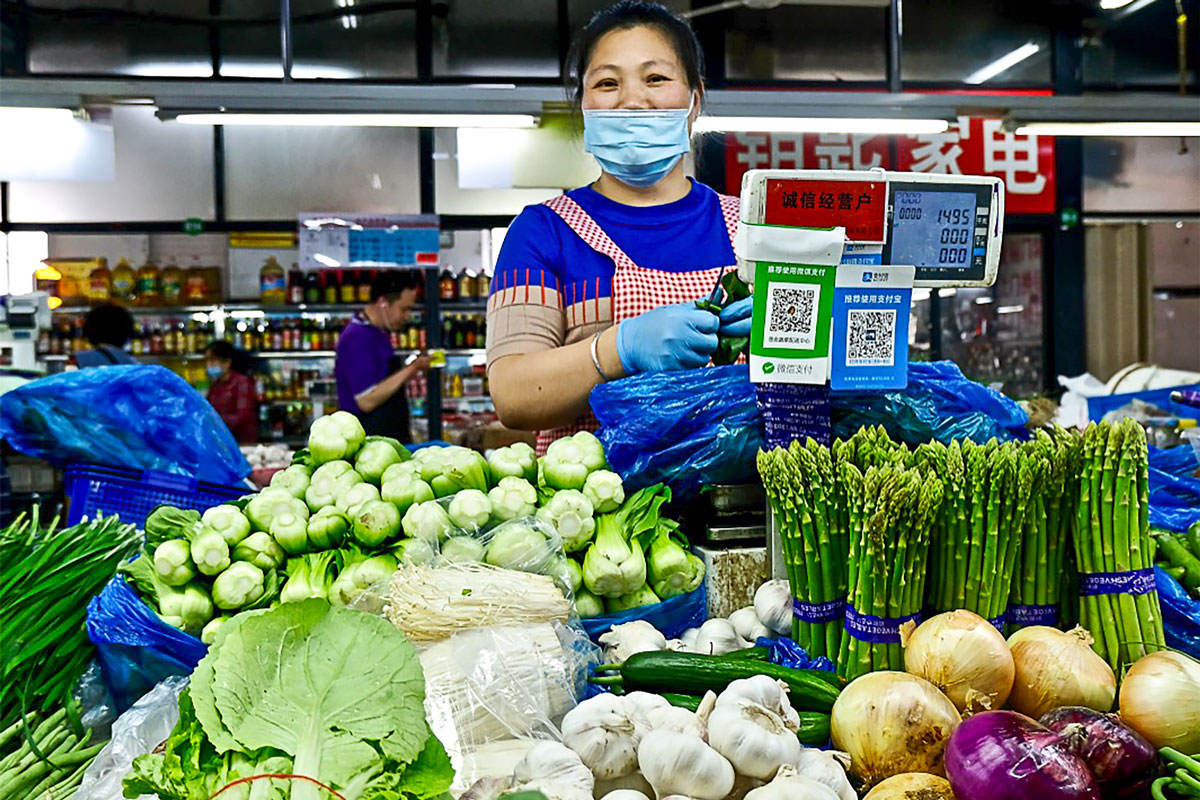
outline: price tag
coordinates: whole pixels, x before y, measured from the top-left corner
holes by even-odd
[[[832,345],[831,386],[832,390],[887,390],[904,388],[907,384],[908,336],[912,289],[915,273],[914,266],[878,266],[842,265],[837,268],[832,303],[833,341]]]

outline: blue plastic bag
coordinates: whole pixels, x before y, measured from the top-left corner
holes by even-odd
[[[1167,449],[1149,448],[1148,486],[1150,507],[1149,512],[1149,522],[1152,527],[1178,532],[1185,531],[1192,524],[1200,520],[1200,480],[1191,476],[1199,465],[1193,449],[1187,445]]]
[[[652,605],[636,607],[623,612],[582,619],[582,625],[589,636],[595,641],[615,625],[640,620],[648,621],[668,639],[677,638],[687,629],[701,625],[706,619],[706,589],[702,584],[696,590]]]
[[[63,373],[27,383],[0,396],[0,438],[24,454],[60,465],[75,463],[102,464],[180,474],[220,484],[236,484],[252,471],[227,426],[207,400],[175,373],[159,365],[121,365]]]
[[[755,459],[762,442],[760,414],[746,364],[705,369],[646,373],[596,386],[589,395],[592,409],[602,426],[598,433],[612,469],[623,477],[628,492],[661,482],[670,486],[678,498],[693,496],[702,484],[741,483],[757,479]]]
[[[86,626],[89,638],[96,647],[103,678],[120,711],[124,711],[158,683],[169,676],[188,676],[207,652],[207,646],[198,638],[166,624],[154,612],[126,583],[122,575],[116,575],[88,605]]]
[[[760,637],[755,641],[755,646],[769,648],[769,662],[795,669],[810,669],[828,671],[832,672],[835,668],[831,660],[823,656],[814,658],[809,655],[806,650],[792,639],[785,637],[775,639]]]
[[[1200,659],[1200,601],[1193,599],[1181,585],[1160,568],[1155,567],[1156,587],[1162,611],[1166,645]]]
[[[966,378],[954,361],[910,362],[908,370],[908,387],[903,390],[883,392],[834,392],[832,398],[835,437],[848,438],[863,426],[883,425],[893,439],[916,445],[935,439],[945,444],[964,437],[981,444],[994,437],[1000,441],[1028,438],[1028,415],[1017,403],[998,392]]]

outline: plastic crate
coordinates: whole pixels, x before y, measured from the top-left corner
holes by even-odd
[[[1200,419],[1200,409],[1173,402],[1169,398],[1173,391],[1183,389],[1200,391],[1200,384],[1192,384],[1165,388],[1091,397],[1087,398],[1088,413],[1091,421],[1099,421],[1109,412],[1127,405],[1135,399],[1158,406],[1174,416],[1186,418]]]
[[[150,512],[159,505],[168,504],[181,508],[201,511],[252,492],[248,487],[210,483],[187,476],[148,470],[139,470],[97,465],[71,465],[65,471],[65,493],[68,504],[67,525],[77,524],[85,515],[92,519],[99,515],[118,514],[123,522],[143,527]]]

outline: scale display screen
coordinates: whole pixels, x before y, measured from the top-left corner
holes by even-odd
[[[948,280],[953,279],[977,280],[983,278],[988,234],[988,197],[971,187],[951,184],[923,185],[911,184],[892,184],[890,211],[890,231],[886,263],[915,265],[918,269],[918,279]]]

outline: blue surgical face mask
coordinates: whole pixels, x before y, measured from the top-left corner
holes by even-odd
[[[688,108],[668,109],[587,109],[583,111],[585,148],[595,159],[604,171],[630,186],[645,187],[657,184],[673,169],[690,149],[688,122],[692,108],[691,103]]]
[[[216,380],[221,377],[223,371],[221,367],[211,365],[206,367],[206,371],[210,382]]]

